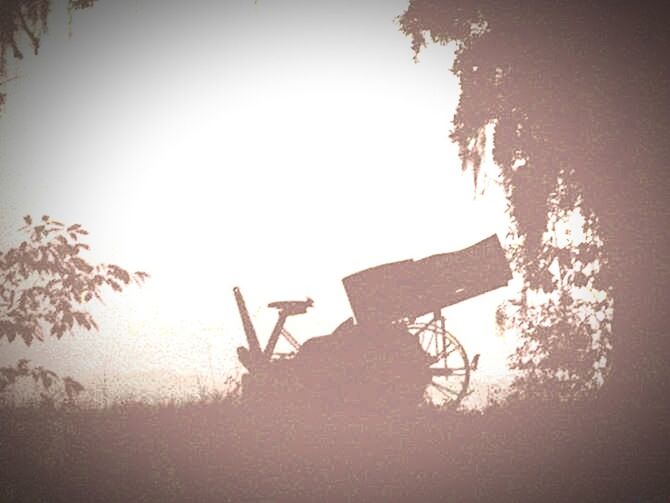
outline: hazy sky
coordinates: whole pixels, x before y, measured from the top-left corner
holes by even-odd
[[[168,368],[176,371],[209,373],[209,357],[217,374],[231,370],[234,348],[245,341],[231,290],[240,285],[261,335],[269,331],[276,315],[264,306],[272,300],[313,297],[316,307],[288,326],[299,340],[329,332],[351,313],[341,280],[344,276],[381,263],[460,249],[494,233],[505,233],[504,201],[493,181],[485,195],[474,200],[471,175],[461,173],[457,150],[447,137],[459,92],[457,79],[450,71],[453,47],[429,46],[414,64],[409,39],[400,33],[394,18],[405,10],[406,0],[356,3],[302,1],[166,2],[138,0],[134,2],[103,2],[74,16],[70,39],[64,9],[54,13],[39,56],[26,58],[19,68],[20,78],[8,84],[8,101],[0,123],[0,227],[3,249],[16,241],[23,214],[49,215],[67,223],[80,223],[90,231],[91,258],[152,274],[146,286],[106,297],[106,305],[96,309],[101,331],[25,348],[0,342],[1,364],[23,357],[75,376]],[[471,354],[482,352],[482,373],[505,373],[504,359],[514,343],[495,334],[494,309],[506,293],[504,288],[455,307],[451,312],[452,328]]]

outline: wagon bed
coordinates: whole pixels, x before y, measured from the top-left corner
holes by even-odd
[[[358,323],[384,324],[402,319],[413,319],[506,285],[512,276],[505,254],[495,234],[475,244],[459,251],[434,255],[418,260],[404,260],[370,268],[343,278],[343,284]]]

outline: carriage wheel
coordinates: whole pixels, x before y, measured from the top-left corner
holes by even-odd
[[[443,320],[438,319],[427,323],[417,323],[409,325],[409,332],[418,337],[422,348],[430,357],[431,384],[427,387],[426,394],[428,399],[435,404],[452,408],[456,408],[466,395],[468,389],[470,376],[470,364],[465,350],[459,341],[443,327]]]

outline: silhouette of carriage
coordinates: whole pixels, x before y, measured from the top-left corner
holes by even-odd
[[[346,341],[342,345],[356,346],[355,342],[379,333],[381,337],[367,339],[373,341],[369,354],[382,353],[391,343],[385,334],[400,329],[418,342],[422,355],[422,373],[427,377],[423,392],[424,397],[437,404],[456,407],[467,394],[471,371],[476,370],[479,358],[478,353],[471,361],[461,342],[446,329],[446,320],[442,313],[443,308],[506,285],[512,276],[503,250],[497,237],[494,235],[474,245],[459,251],[435,255],[419,260],[406,260],[373,267],[345,277],[343,282],[354,316],[340,325],[331,335],[314,339],[329,341]],[[278,309],[278,319],[265,347],[261,348],[239,287],[234,292],[249,348],[238,347],[238,357],[251,375],[273,372],[272,362],[288,360],[307,352],[309,341],[302,345],[283,327],[287,317],[305,313],[313,304],[313,300],[271,302],[268,307]],[[355,358],[357,348],[350,348],[348,353],[335,350],[337,342],[323,351],[321,362],[331,361],[339,357],[346,359]],[[276,346],[282,336],[293,350],[283,353],[276,352]],[[358,328],[356,337],[345,338],[337,334],[350,332]],[[339,386],[336,378],[330,381],[334,387]],[[340,379],[345,378],[348,371],[340,374]],[[382,359],[389,359],[387,350]]]

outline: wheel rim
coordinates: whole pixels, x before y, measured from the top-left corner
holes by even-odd
[[[418,338],[422,348],[430,358],[429,370],[431,375],[431,382],[426,390],[426,398],[434,404],[451,408],[457,407],[466,395],[468,390],[470,374],[470,364],[465,350],[459,341],[439,324],[437,319],[429,323],[412,324],[408,326],[409,331]]]

